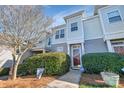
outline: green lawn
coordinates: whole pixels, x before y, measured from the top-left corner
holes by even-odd
[[[105,84],[101,85],[103,84],[82,84],[81,83],[80,88],[115,88],[110,86],[109,86]]]

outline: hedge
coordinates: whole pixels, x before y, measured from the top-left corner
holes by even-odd
[[[0,76],[9,75],[10,68],[0,68]]]
[[[83,65],[87,73],[93,73],[98,74],[103,71],[114,72],[119,74],[120,72],[121,74],[121,68],[123,68],[124,66],[124,59],[122,60],[121,58],[123,57],[118,54],[114,53],[88,53],[90,54],[86,54],[82,56],[82,59]]]
[[[59,53],[56,52],[52,53],[46,53],[40,54],[27,58],[23,64],[19,65],[18,70],[18,75],[26,75],[30,74],[31,75],[35,75],[36,73],[37,68],[43,67],[44,69],[45,67],[45,71],[44,71],[46,75],[60,75],[64,74],[69,71],[70,62],[70,58],[67,54],[63,53]]]

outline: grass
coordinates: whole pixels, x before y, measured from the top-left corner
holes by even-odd
[[[82,84],[81,83],[80,88],[115,88],[113,85],[113,87],[105,84]]]
[[[88,74],[84,73],[84,75],[83,73],[80,81],[80,88],[115,88],[115,86],[110,86],[106,84],[105,83],[102,78],[101,75],[95,74]],[[121,77],[120,79],[119,88],[124,88],[124,77]]]

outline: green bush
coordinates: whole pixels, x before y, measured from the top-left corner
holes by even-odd
[[[19,65],[18,70],[18,74],[21,75],[29,75],[27,74],[35,75],[36,73],[37,68],[44,67],[45,69],[45,74],[50,75],[60,75],[64,74],[69,71],[70,61],[70,60],[69,56],[64,53],[57,53],[53,52],[55,53],[48,53],[40,54],[27,58],[23,64]]]
[[[124,66],[124,61],[121,60],[121,56],[119,54],[113,53],[88,53],[90,54],[86,54],[82,56],[82,59],[83,65],[87,73],[94,73],[98,74],[103,71],[115,72],[116,73],[121,73],[121,68],[123,68]]]
[[[7,68],[0,68],[0,76],[9,75],[9,70],[11,69]]]

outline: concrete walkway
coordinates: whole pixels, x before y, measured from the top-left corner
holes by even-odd
[[[55,80],[52,82],[48,84],[47,88],[78,88],[79,87],[79,83],[81,75],[80,71],[78,70],[70,70],[69,72],[59,78],[60,79]]]

